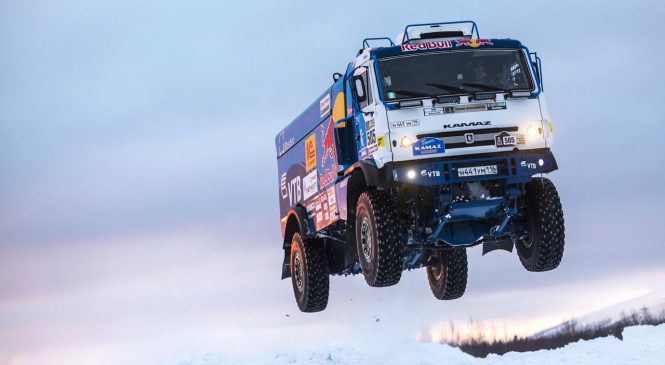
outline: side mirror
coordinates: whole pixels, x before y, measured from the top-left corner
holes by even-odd
[[[353,76],[351,84],[353,89],[354,94],[358,102],[361,103],[367,100],[366,90],[362,76]]]

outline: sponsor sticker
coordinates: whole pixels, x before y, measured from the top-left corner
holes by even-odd
[[[287,180],[287,174],[283,173],[280,179],[280,188],[281,198],[284,200],[288,198],[290,206],[294,205],[301,200],[303,195],[302,190],[302,182],[300,176],[294,176],[291,180]]]
[[[497,148],[515,146],[517,143],[515,135],[511,135],[507,132],[504,131],[494,137],[495,139],[495,145]]]
[[[441,107],[423,108],[424,116],[449,114],[456,113],[473,112],[493,110],[498,110],[507,109],[506,102],[497,102],[493,103],[482,103],[462,105],[449,106]]]
[[[393,128],[402,128],[420,126],[419,120],[407,120],[403,121],[398,121],[390,122],[390,127]],[[425,108],[428,109],[434,109],[432,108]],[[429,114],[424,114],[427,115]]]
[[[452,112],[456,113],[465,112],[486,111],[487,109],[487,104],[482,103],[484,104],[476,104],[458,105],[454,107],[449,107],[452,109],[451,114]],[[447,109],[445,113],[448,113]]]
[[[306,171],[310,171],[312,169],[316,167],[317,161],[316,138],[316,133],[312,133],[305,141],[305,151]]]
[[[330,112],[330,94],[326,94],[320,101],[320,114],[321,118],[322,118]]]
[[[444,113],[444,108],[440,107],[432,107],[430,108],[423,108],[423,111],[425,116],[438,115],[443,115]]]
[[[529,169],[535,169],[537,168],[536,163],[525,161],[521,161],[520,164],[523,167],[525,167]]]
[[[437,170],[429,170],[423,169],[420,174],[421,174],[422,177],[439,177],[441,176],[441,172]]]
[[[285,139],[285,130],[282,130],[279,135],[279,143],[277,153],[279,157],[283,154],[294,145],[295,145],[295,141],[293,137],[292,137],[288,140]]]
[[[487,106],[487,110],[502,110],[507,108],[505,102],[497,102],[495,103],[488,103]]]
[[[452,48],[452,42],[445,40],[443,41],[431,41],[413,44],[413,43],[402,44],[401,47],[402,52],[422,51],[425,50],[439,49]]]
[[[321,162],[321,166],[325,167],[328,161],[334,161],[334,146],[333,131],[334,123],[331,117],[325,128],[323,123],[320,125],[321,135],[321,145],[323,152]]]
[[[383,136],[379,136],[377,139],[377,143],[378,147],[385,147],[385,138]]]
[[[467,46],[472,48],[476,48],[482,45],[493,45],[493,44],[490,39],[462,39],[455,42],[457,47]]]
[[[329,206],[331,206],[331,209],[334,205],[335,207],[336,201],[335,192],[333,188],[332,188],[327,191],[328,201]]]
[[[326,168],[323,174],[319,174],[319,184],[321,188],[327,187],[329,185],[335,181],[337,177],[337,175],[332,169]]]
[[[517,144],[525,144],[526,142],[526,140],[524,134],[517,134]]]
[[[436,154],[445,152],[444,142],[442,139],[430,137],[425,137],[415,142],[412,146],[413,155],[425,155]]]
[[[365,147],[359,151],[361,158],[365,158],[364,157],[373,153],[378,150],[378,143],[375,144],[367,147]]]
[[[316,171],[312,171],[303,178],[304,193],[303,195],[305,200],[312,196],[318,192],[318,186],[317,173]]]

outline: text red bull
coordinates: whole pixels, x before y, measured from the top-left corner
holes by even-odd
[[[418,51],[436,49],[443,49],[452,47],[452,41],[430,41],[432,42],[414,43],[416,44],[409,43],[400,45],[403,52]]]

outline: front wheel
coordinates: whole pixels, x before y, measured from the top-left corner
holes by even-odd
[[[563,255],[565,240],[564,218],[558,193],[553,183],[548,178],[535,178],[526,185],[525,206],[528,222],[528,232],[527,237],[516,244],[519,259],[526,270],[534,272],[539,272],[553,270],[560,264]]]
[[[377,287],[391,286],[399,282],[403,267],[403,246],[400,235],[400,225],[390,193],[386,191],[375,190],[362,193],[357,202],[355,227],[357,251],[361,269],[366,281],[370,286]]]
[[[290,257],[290,266],[292,282],[294,293],[299,309],[303,312],[316,312],[324,310],[327,305],[329,293],[329,274],[325,252],[325,248],[321,242],[311,241],[304,241],[301,237],[299,233],[295,233],[292,239]]]
[[[427,276],[431,290],[435,297],[440,300],[450,300],[459,298],[464,294],[466,287],[468,275],[468,262],[465,248],[458,248],[447,251],[437,252],[433,258],[433,264],[426,267]]]

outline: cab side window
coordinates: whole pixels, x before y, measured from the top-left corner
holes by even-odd
[[[353,78],[354,87],[356,99],[358,101],[360,109],[363,109],[373,101],[367,77],[368,73],[367,70],[361,74]]]

